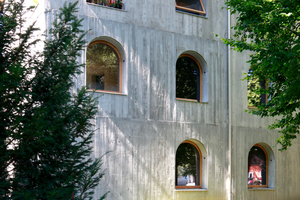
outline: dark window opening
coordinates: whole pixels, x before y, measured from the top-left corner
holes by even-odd
[[[261,94],[260,99],[260,103],[263,104],[267,103],[267,95],[265,94]],[[264,89],[266,89],[266,81],[260,81],[260,87]]]
[[[200,102],[201,100],[201,95],[200,91],[201,83],[200,77],[201,78],[201,70],[199,66],[196,61],[192,58],[187,56],[183,56],[178,58],[176,65],[176,98],[193,99],[194,99]]]

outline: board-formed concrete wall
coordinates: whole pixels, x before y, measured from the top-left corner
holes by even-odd
[[[247,53],[242,54],[231,51],[215,36],[227,37],[228,33],[227,11],[221,8],[225,6],[224,0],[204,0],[207,17],[201,17],[175,11],[175,0],[125,0],[125,10],[120,10],[88,4],[83,0],[79,0],[79,17],[84,19],[83,30],[90,30],[86,36],[87,45],[96,40],[105,40],[115,45],[121,54],[123,64],[122,79],[123,88],[121,94],[96,92],[94,97],[99,97],[98,113],[95,117],[94,157],[101,157],[106,151],[111,151],[103,157],[103,166],[106,170],[104,178],[96,189],[95,199],[110,190],[107,199],[120,200],[134,199],[138,200],[147,199],[160,200],[191,199],[295,199],[300,198],[299,181],[299,142],[295,141],[293,147],[281,154],[274,147],[278,135],[276,131],[266,130],[267,125],[274,119],[261,119],[243,112],[247,107],[247,84],[240,81],[249,66],[246,65]],[[202,176],[203,189],[193,190],[175,190],[175,156],[178,145],[185,140],[192,140],[201,147],[203,167]],[[176,100],[175,81],[175,65],[178,58],[183,53],[191,54],[198,60],[204,70],[203,78],[203,103]],[[258,143],[262,145],[270,152],[271,164],[269,190],[255,190],[247,188],[247,171],[248,153],[252,146]],[[55,15],[64,2],[60,0],[44,0],[41,4],[42,8],[50,11],[45,16],[46,27],[50,27]],[[85,86],[85,72],[75,80],[77,87]],[[86,48],[78,60],[81,64],[86,62]],[[228,62],[230,58],[230,72],[228,77]],[[229,98],[229,88],[232,94]]]
[[[232,199],[258,199],[295,200],[300,199],[300,192],[299,188],[300,182],[300,161],[299,157],[300,149],[300,141],[297,139],[292,142],[292,146],[287,151],[279,152],[280,146],[276,142],[280,135],[277,130],[271,130],[267,129],[268,125],[272,123],[274,119],[272,118],[262,118],[249,114],[243,111],[248,110],[247,95],[247,81],[240,81],[247,73],[250,67],[249,65],[245,64],[249,58],[248,56],[249,52],[240,53],[231,51],[231,85],[232,125],[232,130],[231,134],[232,140],[232,177],[231,181],[232,193]],[[267,150],[269,166],[269,188],[265,189],[248,189],[246,182],[247,182],[247,171],[248,166],[247,159],[251,147],[256,144],[260,144]],[[235,24],[235,19],[231,18],[231,24]]]

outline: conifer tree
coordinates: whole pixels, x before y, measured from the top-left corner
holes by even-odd
[[[43,42],[38,39],[33,39],[38,30],[35,25],[25,26],[24,13],[27,12],[22,0],[6,0],[5,5],[1,1],[0,35],[0,121],[0,199],[7,199],[92,199],[95,188],[104,174],[100,172],[101,158],[93,160],[89,157],[92,151],[91,145],[93,134],[91,121],[96,113],[96,100],[86,93],[85,88],[78,90],[76,94],[70,94],[71,90],[74,86],[74,77],[80,73],[81,64],[76,61],[85,43],[84,38],[85,32],[80,29],[82,21],[75,16],[77,3],[64,4],[53,23],[52,28],[48,31],[43,50],[39,51],[35,50],[37,44]],[[105,199],[106,194],[100,198]]]

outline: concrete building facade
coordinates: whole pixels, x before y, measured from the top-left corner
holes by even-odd
[[[121,68],[119,74],[119,92],[96,90],[94,95],[99,98],[98,112],[95,118],[94,157],[101,157],[106,151],[111,151],[103,157],[103,168],[106,169],[104,178],[96,189],[95,199],[110,190],[107,199],[120,200],[140,200],[144,199],[169,200],[193,199],[220,200],[274,199],[283,200],[300,199],[300,161],[299,157],[300,145],[299,140],[293,141],[293,146],[287,151],[280,153],[275,139],[280,136],[277,131],[268,130],[267,126],[275,119],[269,118],[263,119],[243,112],[248,109],[247,96],[247,81],[241,81],[250,66],[246,64],[248,52],[238,53],[229,49],[215,34],[225,38],[233,34],[229,27],[235,23],[235,16],[229,16],[223,0],[201,0],[205,14],[176,9],[177,1],[173,0],[123,0],[122,9],[95,4],[91,1],[79,0],[79,17],[83,19],[83,30],[89,30],[86,36],[87,48],[83,50],[78,62],[85,64],[87,59],[88,46],[97,41],[111,45],[118,54]],[[176,152],[181,143],[186,141],[192,142],[201,152],[200,170],[201,178],[201,188],[175,188],[176,180]],[[201,101],[176,98],[176,64],[181,55],[190,55],[201,67]],[[263,187],[248,187],[248,158],[251,148],[257,144],[264,150],[267,158],[267,185]],[[39,1],[38,9],[51,11],[40,15],[46,29],[50,27],[55,15],[64,2],[60,0]],[[87,71],[85,67],[82,74],[75,80],[77,87],[86,86]]]

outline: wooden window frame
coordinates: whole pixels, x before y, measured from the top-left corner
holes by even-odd
[[[258,147],[263,150],[264,153],[266,158],[266,185],[248,185],[248,188],[268,188],[268,166],[269,168],[268,163],[268,155],[265,149],[261,145],[257,144],[256,143],[253,147],[255,146]],[[247,174],[249,173],[249,169],[248,168],[248,172]],[[249,158],[249,153],[248,156]],[[248,164],[249,166],[249,163]]]
[[[179,58],[184,57],[188,57],[192,59],[194,61],[195,61],[199,69],[199,76],[200,80],[199,87],[199,91],[196,92],[199,93],[199,100],[197,99],[180,98],[176,97],[176,99],[181,100],[185,100],[195,102],[202,102],[202,95],[203,91],[202,86],[202,68],[199,62],[192,56],[188,54],[183,54],[179,56],[176,62],[176,66],[177,64],[177,62]],[[176,73],[175,77],[177,75]],[[177,69],[177,66],[176,67]],[[176,91],[175,92],[176,94]]]
[[[87,49],[87,52],[89,48],[93,45],[98,43],[105,44],[111,47],[116,53],[118,57],[119,63],[119,91],[102,90],[92,89],[86,89],[89,91],[97,91],[109,93],[122,93],[122,59],[121,54],[120,54],[118,49],[112,44],[106,41],[101,40],[95,41],[91,43],[90,43]],[[86,75],[87,73],[87,66],[86,68]],[[87,81],[86,79],[86,83],[87,85]]]
[[[202,187],[202,155],[199,147],[194,142],[186,140],[186,141],[183,142],[179,145],[186,143],[193,145],[197,150],[199,154],[199,173],[198,171],[199,175],[199,186],[176,186],[175,184],[175,189],[201,189]],[[176,173],[177,173],[176,169],[176,165],[175,168],[175,179],[177,178]],[[175,158],[176,160],[176,156],[175,154]],[[175,150],[177,151],[177,149]],[[175,153],[177,154],[177,152]]]
[[[206,15],[206,13],[202,0],[199,0],[201,5],[203,9],[203,11],[192,9],[181,6],[178,6],[176,2],[176,0],[175,1],[175,7],[178,9],[184,10],[190,12],[199,14]]]

